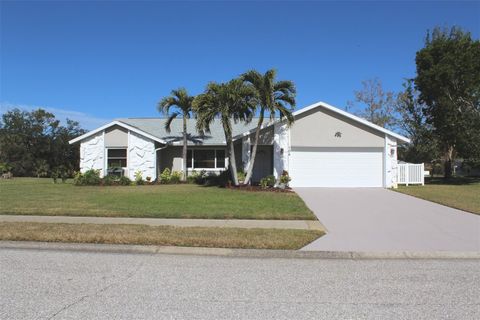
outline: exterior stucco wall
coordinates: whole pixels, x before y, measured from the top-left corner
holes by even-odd
[[[128,136],[128,160],[127,158],[128,174],[129,178],[134,179],[136,171],[141,171],[143,179],[150,176],[153,180],[156,179],[156,165],[155,144],[153,140],[144,137],[140,135],[133,132],[130,132]]]
[[[313,109],[297,117],[295,122],[291,128],[291,145],[295,147],[384,147],[385,140],[384,135],[370,128],[345,117],[326,110]]]
[[[284,123],[276,123],[274,126],[273,155],[273,166],[274,166],[273,170],[274,176],[278,179],[281,175],[284,169],[288,171],[289,165],[289,156],[291,148],[290,139],[291,129]]]
[[[385,186],[386,188],[397,187],[397,167],[398,163],[397,158],[397,140],[389,135],[385,135]]]
[[[104,132],[100,132],[95,135],[88,138],[81,142],[80,147],[80,171],[83,173],[91,169],[100,170],[100,174],[103,178],[104,172],[105,153],[104,138]]]
[[[114,126],[105,130],[105,146],[108,147],[127,147],[128,145],[128,130],[125,129],[119,126]]]

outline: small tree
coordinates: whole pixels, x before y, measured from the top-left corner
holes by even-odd
[[[427,122],[423,112],[424,105],[419,102],[418,97],[419,92],[414,89],[413,80],[409,79],[404,84],[404,91],[399,93],[397,97],[395,109],[399,116],[399,127],[407,137],[408,136],[411,140],[410,144],[399,147],[399,155],[402,160],[415,163],[422,162],[429,162],[438,157],[438,143],[433,132],[433,127]]]
[[[294,120],[292,111],[295,107],[295,101],[296,89],[294,83],[288,80],[276,81],[276,71],[272,69],[262,75],[257,70],[252,70],[247,72],[242,75],[242,79],[253,86],[255,90],[256,100],[257,106],[259,110],[259,116],[256,129],[251,156],[244,183],[248,184],[252,176],[257,150],[260,132],[266,116],[271,120],[275,119],[277,113],[281,119],[286,119],[288,125],[292,124]]]
[[[234,79],[226,83],[209,83],[204,93],[197,96],[194,101],[193,106],[197,116],[197,130],[201,132],[210,132],[210,126],[212,122],[216,120],[221,122],[224,132],[227,148],[229,168],[232,180],[234,185],[238,185],[237,171],[233,141],[232,130],[232,122],[249,122],[252,118],[252,111],[255,106],[254,91],[252,87],[247,85],[240,79]]]
[[[377,78],[362,81],[362,89],[354,92],[355,98],[355,102],[350,101],[347,103],[348,109],[352,108],[357,109],[355,113],[359,116],[373,123],[382,127],[391,128],[395,125],[394,108],[395,110],[395,96],[393,92],[389,91],[385,92],[382,86],[381,81]],[[360,107],[356,106],[355,103],[360,103]]]
[[[193,114],[192,104],[195,96],[190,96],[184,87],[179,89],[171,91],[171,96],[166,97],[161,100],[158,105],[159,111],[163,113],[168,117],[165,123],[165,128],[167,132],[171,133],[171,124],[173,120],[179,116],[182,116],[183,124],[183,128],[182,132],[183,136],[183,147],[182,151],[183,165],[183,169],[182,180],[186,182],[187,174],[187,138],[188,134],[187,129],[187,119],[191,118]],[[176,110],[174,112],[170,112],[173,106]]]

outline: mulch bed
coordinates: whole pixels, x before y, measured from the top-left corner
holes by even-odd
[[[227,189],[238,190],[254,192],[267,192],[288,193],[293,193],[294,191],[290,188],[286,188],[284,189],[272,187],[264,188],[254,185],[240,185],[238,186],[226,186]]]

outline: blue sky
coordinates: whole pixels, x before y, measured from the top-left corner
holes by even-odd
[[[415,73],[415,52],[422,47],[426,30],[435,26],[458,25],[469,31],[478,39],[480,31],[480,2],[371,2],[179,2],[66,2],[23,2],[1,1],[0,6],[0,63],[0,102],[3,113],[15,105],[26,109],[41,105],[62,118],[69,117],[79,120],[87,128],[91,129],[113,118],[126,117],[157,117],[156,103],[172,89],[183,86],[193,94],[200,93],[207,82],[228,80],[251,68],[263,71],[276,67],[280,79],[294,80],[298,89],[297,103],[299,108],[320,100],[343,108],[348,100],[353,100],[353,91],[360,88],[362,80],[379,77],[387,90],[399,91],[404,78],[413,77]]]

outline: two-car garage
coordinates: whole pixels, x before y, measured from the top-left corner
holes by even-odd
[[[408,139],[397,134],[344,111],[324,103],[318,103],[294,113],[295,121],[289,131],[289,144],[287,170],[291,178],[290,186],[298,187],[390,187],[394,178],[394,167],[396,163],[396,155],[397,141],[408,142]]]
[[[291,187],[383,187],[383,149],[379,148],[319,148],[292,148],[290,155],[290,169],[289,173],[292,178]]]

